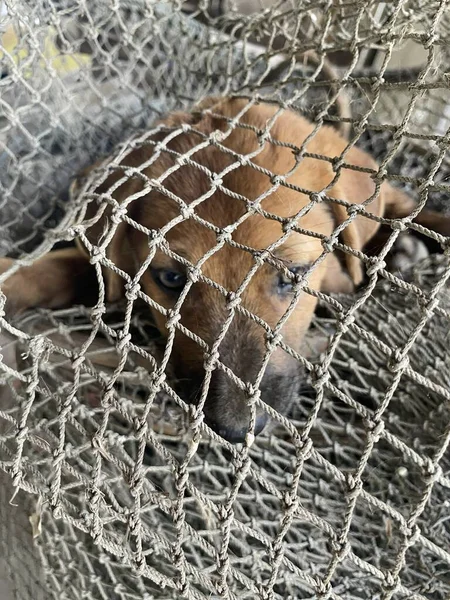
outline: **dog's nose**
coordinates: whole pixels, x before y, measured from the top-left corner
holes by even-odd
[[[228,442],[235,444],[244,442],[246,435],[250,432],[249,423],[245,426],[239,427],[232,426],[224,427],[211,422],[211,426],[214,431]],[[268,415],[264,413],[257,416],[255,422],[254,435],[256,436],[260,434],[266,426],[268,419]]]
[[[224,374],[215,372],[213,376],[203,410],[206,424],[218,435],[233,444],[242,443],[250,429],[250,411],[248,407],[248,399]],[[177,386],[177,391],[192,403],[196,404],[201,393],[203,382],[203,374],[185,380],[182,385]],[[257,413],[255,420],[254,435],[258,435],[262,432],[268,421],[268,415],[264,413]]]

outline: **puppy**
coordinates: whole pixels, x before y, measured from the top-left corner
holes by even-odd
[[[339,256],[329,245],[333,232],[348,219],[347,205],[329,200],[334,198],[350,205],[370,200],[365,209],[376,217],[391,219],[408,216],[416,206],[408,196],[384,182],[378,190],[371,175],[378,169],[373,159],[356,147],[349,149],[337,176],[333,166],[348,144],[334,129],[324,125],[318,129],[298,114],[264,103],[254,104],[243,98],[209,98],[190,113],[173,113],[152,133],[141,137],[95,178],[93,172],[83,174],[96,184],[83,190],[83,197],[90,200],[85,216],[89,225],[75,247],[52,252],[29,266],[15,271],[2,283],[8,307],[16,311],[38,306],[56,308],[72,304],[76,300],[77,284],[90,266],[89,258],[98,246],[104,251],[103,267],[107,301],[116,301],[124,295],[126,282],[138,282],[162,336],[168,337],[167,320],[178,301],[183,331],[176,330],[171,356],[174,370],[183,385],[182,394],[193,403],[200,399],[205,378],[205,348],[194,339],[199,337],[210,349],[218,339],[219,364],[213,370],[203,408],[206,422],[229,442],[241,442],[250,429],[258,435],[267,423],[267,413],[259,407],[253,413],[248,406],[248,383],[259,387],[262,401],[283,414],[295,398],[301,379],[298,360],[277,346],[264,365],[268,342],[267,327],[274,330],[283,318],[280,332],[284,343],[296,353],[301,351],[303,337],[311,322],[317,299],[313,292],[350,292],[363,281],[364,265],[357,254],[376,233],[380,222],[360,214],[340,231],[340,241],[353,250]],[[447,236],[450,232],[449,221],[423,210],[415,220]],[[230,292],[239,295],[240,303],[230,323]],[[1,258],[0,273],[8,270],[14,261]],[[230,369],[245,385],[229,376]],[[75,185],[75,194],[80,194],[81,182]],[[247,316],[246,311],[258,317],[255,321]],[[218,337],[227,321],[226,334]],[[149,243],[160,234],[157,245]]]

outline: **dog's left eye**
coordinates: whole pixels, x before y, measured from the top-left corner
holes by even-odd
[[[277,285],[277,289],[278,293],[283,294],[289,293],[291,291],[295,281],[283,273],[278,273]],[[308,266],[304,265],[302,266],[298,266],[292,267],[288,270],[294,275],[300,274],[306,270]]]
[[[161,287],[169,289],[172,291],[180,290],[185,285],[186,281],[186,277],[183,273],[176,271],[165,269],[156,269],[152,271],[153,278]]]

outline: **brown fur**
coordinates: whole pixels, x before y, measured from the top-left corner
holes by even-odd
[[[331,197],[358,204],[374,197],[367,209],[377,216],[402,217],[412,213],[415,204],[407,196],[383,182],[379,195],[369,173],[343,167],[337,179],[331,161],[341,155],[348,143],[333,129],[323,125],[302,149],[311,154],[330,158],[305,157],[298,163],[290,145],[300,149],[315,127],[298,114],[286,110],[274,120],[270,130],[272,140],[283,142],[283,147],[268,140],[261,151],[254,128],[264,131],[278,109],[268,103],[250,107],[246,99],[208,99],[194,113],[173,113],[163,122],[172,129],[188,123],[193,130],[179,133],[166,144],[166,148],[144,172],[149,179],[156,179],[174,167],[177,156],[186,154],[215,131],[229,131],[228,121],[241,113],[239,124],[220,142],[229,152],[212,144],[191,154],[191,159],[214,174],[223,173],[223,189],[197,203],[195,210],[198,219],[182,220],[168,228],[168,223],[180,216],[180,207],[170,193],[189,205],[211,190],[210,175],[192,165],[182,165],[163,180],[164,192],[153,190],[146,193],[144,179],[136,177],[119,184],[125,172],[119,168],[96,190],[98,194],[110,194],[120,203],[126,202],[128,217],[149,230],[167,230],[165,237],[171,250],[194,265],[218,243],[213,227],[221,229],[241,219],[247,210],[243,197],[254,202],[272,187],[271,179],[263,170],[286,177],[286,183],[261,201],[260,208],[278,218],[286,219],[295,215],[311,201],[308,192],[324,192]],[[81,243],[77,249],[54,252],[7,279],[3,287],[10,303],[21,310],[35,305],[54,307],[70,304],[73,300],[74,287],[70,280],[70,270],[83,264],[85,251]],[[287,265],[311,264],[324,253],[321,237],[328,237],[348,216],[345,207],[334,203],[318,202],[298,220],[297,226],[319,235],[315,237],[294,232],[272,253]],[[220,346],[220,360],[244,381],[255,382],[266,348],[264,328],[237,314]],[[208,422],[222,435],[232,441],[241,440],[250,420],[245,394],[219,370],[215,371],[204,411]],[[228,314],[226,300],[222,294],[205,283],[197,282],[191,288],[181,308],[181,323],[211,346]],[[276,294],[277,271],[272,265],[262,265],[242,294],[242,305],[274,328],[288,308],[291,297]],[[262,399],[279,410],[285,409],[295,395],[298,378],[297,362],[278,348],[273,354],[261,383]],[[314,290],[349,292],[363,280],[363,264],[350,253],[341,261],[330,253],[310,274],[307,285]],[[237,291],[254,262],[251,252],[226,244],[201,265],[202,274],[229,291]],[[131,277],[149,256],[148,236],[122,221],[107,247],[107,258]],[[235,243],[257,250],[268,248],[283,236],[282,223],[258,214],[253,214],[239,225],[232,236]],[[199,390],[203,375],[204,352],[194,341],[177,332],[172,357],[177,374],[194,382],[192,396]],[[298,352],[315,309],[316,298],[304,291],[282,330],[284,342]],[[355,250],[361,250],[377,231],[379,223],[359,215],[341,234],[342,241]],[[161,289],[147,268],[139,282],[145,293],[164,308],[172,308],[178,298]],[[137,147],[123,160],[122,167],[139,167],[153,158],[154,147],[150,144]],[[366,153],[353,147],[345,155],[345,163],[376,171],[377,165]],[[106,268],[107,296],[111,302],[123,294],[124,279]],[[158,249],[150,266],[154,269],[182,269],[180,264]],[[86,232],[89,242],[95,245],[99,243],[110,208],[103,206],[103,217]],[[154,308],[153,315],[161,334],[166,335],[166,317]],[[252,155],[251,165],[238,164],[238,155]],[[86,215],[90,218],[98,212],[98,203],[92,202]],[[435,216],[425,213],[426,224],[437,224]],[[168,131],[152,136],[154,141],[163,141]],[[0,272],[8,267],[7,259],[1,259]],[[45,285],[39,274],[45,265]],[[24,285],[25,276],[33,285]],[[207,228],[199,219],[212,225]]]

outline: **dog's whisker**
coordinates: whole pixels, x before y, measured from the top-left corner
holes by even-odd
[[[406,336],[407,334],[403,327],[398,319],[386,305],[373,295],[372,299],[387,313],[393,318],[398,326],[402,333]]]

